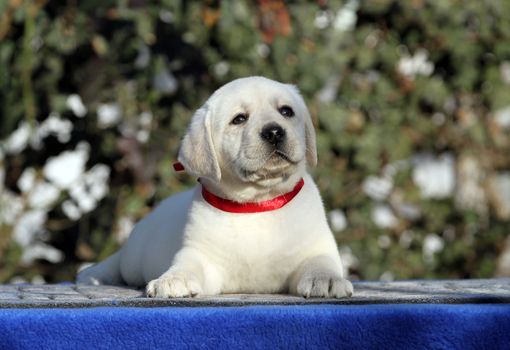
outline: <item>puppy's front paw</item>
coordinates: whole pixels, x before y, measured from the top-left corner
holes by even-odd
[[[306,297],[325,297],[334,298],[351,297],[353,293],[353,287],[351,282],[341,277],[324,273],[325,274],[320,273],[304,276],[299,282],[297,286],[297,294]]]
[[[172,272],[163,275],[157,279],[150,281],[146,288],[146,294],[150,297],[165,297],[169,298],[184,297],[193,297],[202,293],[202,288],[199,281],[192,273],[176,272]]]

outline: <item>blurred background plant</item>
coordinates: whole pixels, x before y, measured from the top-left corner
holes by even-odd
[[[261,75],[298,85],[307,101],[318,132],[319,166],[312,170],[322,192],[330,221],[351,278],[386,280],[408,278],[468,278],[510,275],[510,114],[510,1],[355,0],[279,1],[90,0],[86,1],[4,0],[0,2],[0,282],[72,280],[79,265],[109,256],[127,237],[133,225],[167,195],[191,186],[196,180],[171,170],[179,143],[192,114],[216,88],[233,79],[250,75]]]

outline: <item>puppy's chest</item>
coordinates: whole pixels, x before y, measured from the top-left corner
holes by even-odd
[[[213,227],[209,229],[207,235],[212,238],[218,249],[223,250],[230,253],[237,252],[242,256],[255,258],[255,259],[263,257],[268,258],[273,254],[283,254],[285,251],[290,252],[295,249],[299,249],[300,243],[306,240],[310,237],[310,229],[307,224],[300,225],[293,222],[291,218],[285,217],[278,217],[256,216],[252,218],[236,218],[228,220],[223,220]]]
[[[303,255],[299,243],[284,237],[270,237],[274,235],[266,232],[246,230],[242,233],[234,234],[221,245],[217,245],[214,249],[215,253],[211,258],[224,274],[223,292],[247,292],[270,293],[285,290],[288,277],[297,267]]]
[[[259,286],[267,288],[259,291],[276,291],[281,289],[288,276],[297,266],[306,254],[306,250],[312,243],[313,237],[306,223],[298,224],[287,217],[278,217],[256,216],[252,219],[235,217],[218,223],[204,232],[202,248],[213,262],[224,271],[230,286],[231,290],[253,290]]]
[[[313,248],[329,231],[324,223],[320,222],[320,201],[305,197],[300,200],[308,205],[303,205],[298,202],[292,203],[278,210],[268,212],[252,214],[240,214],[222,213],[199,201],[196,206],[186,228],[186,239],[185,244],[198,249],[214,267],[219,269],[226,279],[224,292],[275,292],[284,290],[289,276],[310,253]]]

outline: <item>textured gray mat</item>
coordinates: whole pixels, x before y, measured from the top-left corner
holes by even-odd
[[[469,303],[510,303],[510,279],[478,280],[403,281],[391,282],[354,282],[355,292],[353,298],[343,299],[330,299],[312,298],[308,299],[285,295],[257,295],[241,294],[172,299],[152,298],[147,298],[142,290],[125,287],[107,286],[89,286],[69,284],[47,285],[0,285],[0,308],[57,308],[115,306],[152,307],[161,306],[184,306],[188,307],[205,306],[279,305],[300,305],[324,303],[329,304],[370,304],[393,303],[450,303],[454,304]]]

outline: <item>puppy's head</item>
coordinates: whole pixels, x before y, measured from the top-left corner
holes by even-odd
[[[272,186],[293,176],[302,174],[307,163],[311,166],[315,166],[317,161],[315,134],[308,110],[296,87],[260,77],[249,77],[233,81],[218,89],[194,115],[187,133],[183,139],[179,155],[179,160],[190,174],[200,177],[204,177],[217,182],[237,180],[246,183],[255,183],[261,186]]]

